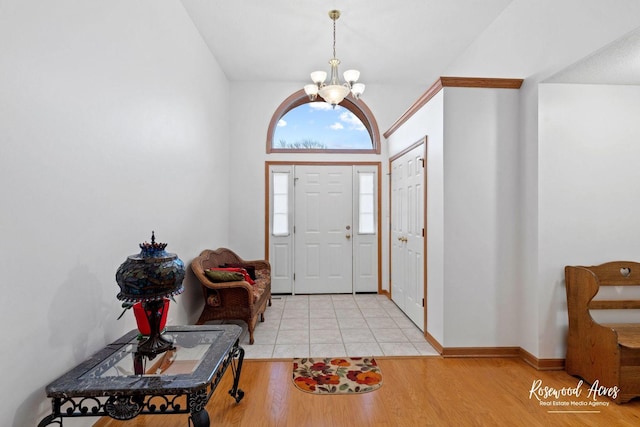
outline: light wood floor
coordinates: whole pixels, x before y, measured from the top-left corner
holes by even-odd
[[[376,358],[383,374],[383,386],[375,392],[357,395],[313,395],[299,391],[291,382],[292,370],[291,361],[244,361],[240,384],[246,395],[238,405],[227,393],[231,385],[231,369],[228,370],[207,406],[212,426],[314,426],[364,426],[387,427],[440,426],[640,426],[640,399],[621,405],[611,403],[607,406],[543,406],[529,393],[535,380],[542,380],[542,387],[548,386],[555,389],[576,388],[579,380],[561,371],[538,371],[516,358],[464,358],[416,357],[412,358]],[[103,418],[94,426],[107,427],[125,426],[184,427],[188,425],[188,415],[142,416],[125,423]],[[588,386],[582,386],[580,397],[559,397],[558,402],[588,402]],[[553,413],[559,411],[598,411],[598,413]],[[596,402],[609,402],[606,397],[598,397]]]

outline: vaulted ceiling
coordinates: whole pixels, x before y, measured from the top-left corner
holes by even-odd
[[[310,71],[320,70],[329,71],[328,61],[332,55],[332,20],[327,16],[330,9],[339,9],[343,15],[336,21],[336,57],[341,60],[340,72],[352,68],[360,70],[362,83],[428,85],[446,73],[447,68],[515,0],[243,0],[224,1],[203,0],[181,0],[193,22],[230,81],[287,82],[308,83]],[[550,82],[624,84],[640,85],[640,32],[635,31],[546,80]]]
[[[308,82],[310,72],[316,70],[329,70],[328,60],[332,57],[332,22],[328,15],[330,9],[339,9],[343,15],[336,22],[336,57],[341,60],[340,71],[352,68],[360,70],[362,83],[394,83],[424,85],[432,83],[455,58],[494,21],[497,16],[510,4],[511,0],[311,0],[243,0],[223,1],[201,0],[182,0],[184,6],[229,80],[236,81]]]
[[[604,47],[546,80],[547,82],[566,83],[601,84],[632,85],[640,85],[640,29],[637,29]]]

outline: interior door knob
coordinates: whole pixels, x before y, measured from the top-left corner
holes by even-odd
[[[346,234],[345,238],[346,236],[346,239],[350,239],[351,237],[351,235],[350,234]]]

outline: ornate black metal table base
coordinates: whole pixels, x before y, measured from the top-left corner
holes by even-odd
[[[79,386],[77,392],[66,386],[64,396],[50,396],[52,400],[52,414],[44,417],[37,427],[55,425],[62,427],[64,417],[108,416],[118,420],[128,420],[140,415],[189,414],[189,425],[196,427],[210,427],[209,415],[206,410],[206,405],[230,365],[232,369],[234,381],[229,393],[238,403],[242,400],[244,393],[238,386],[244,357],[244,349],[238,345],[237,337],[234,345],[223,354],[218,356],[220,359],[218,363],[210,364],[216,369],[208,375],[208,383],[189,386],[188,381],[174,378],[175,382],[181,382],[187,384],[179,387],[170,380],[165,380],[170,386],[165,390],[156,385],[146,390],[142,387],[100,391],[94,389],[91,396],[86,395],[88,391]],[[131,381],[147,377],[134,375],[125,377]],[[59,380],[66,378],[68,374]],[[53,382],[50,387],[57,383]]]

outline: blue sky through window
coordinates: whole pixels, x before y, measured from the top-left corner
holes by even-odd
[[[371,150],[373,145],[371,138],[366,128],[360,119],[347,109],[338,105],[334,109],[326,102],[309,102],[301,105],[287,112],[279,121],[274,132],[273,143],[273,148],[316,148],[332,150],[349,149]],[[311,142],[310,146],[304,146],[305,142]]]

